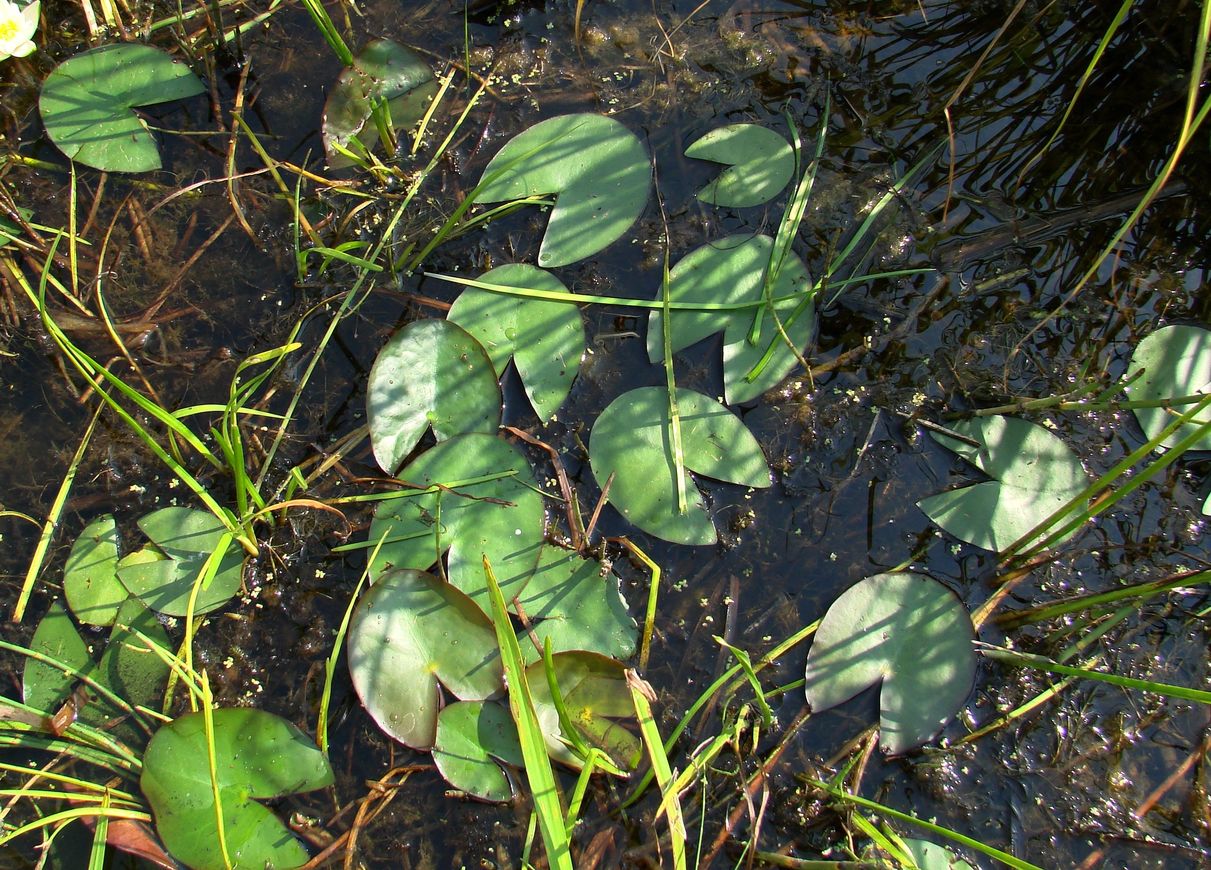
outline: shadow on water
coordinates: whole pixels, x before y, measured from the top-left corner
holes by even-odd
[[[915,419],[1069,391],[1081,379],[1121,376],[1134,343],[1162,322],[1211,322],[1207,288],[1209,156],[1201,143],[1078,297],[1066,298],[1167,159],[1181,119],[1198,7],[1140,1],[1088,82],[1065,129],[1047,144],[1118,4],[880,3],[585,4],[577,43],[572,2],[449,4],[367,2],[354,29],[420,47],[439,67],[450,61],[494,70],[494,85],[399,231],[399,250],[445,218],[505,140],[539,120],[569,111],[607,111],[637,133],[653,154],[668,228],[653,204],[619,243],[558,273],[572,290],[649,299],[657,294],[666,244],[673,262],[713,238],[776,229],[782,204],[736,212],[703,206],[694,196],[715,170],[682,154],[686,145],[720,124],[752,120],[783,132],[785,109],[809,143],[830,94],[828,145],[796,249],[818,276],[872,203],[920,158],[936,152],[921,178],[898,196],[854,272],[932,265],[932,273],[822,293],[810,377],[802,373],[739,412],[765,448],[776,485],[752,493],[700,479],[721,536],[714,549],[676,547],[643,537],[607,508],[600,532],[634,537],[665,571],[655,655],[645,677],[658,689],[663,733],[731,660],[714,636],[758,655],[814,619],[853,582],[909,561],[946,583],[973,610],[991,595],[996,557],[939,533],[915,505],[922,498],[977,475],[922,432]],[[860,751],[859,792],[1047,867],[1197,867],[1208,861],[1207,709],[1077,681],[1047,704],[972,744],[959,739],[1047,688],[1045,676],[986,662],[964,713],[943,732],[949,746],[890,760]],[[238,359],[279,343],[301,318],[300,342],[314,347],[350,277],[340,267],[296,281],[289,211],[263,174],[242,178],[238,192],[258,242],[241,233],[220,183],[152,208],[177,186],[223,177],[227,137],[168,137],[162,190],[80,171],[88,238],[110,237],[104,291],[132,354],[169,407],[221,401]],[[276,529],[247,574],[248,595],[200,628],[197,649],[223,703],[254,703],[305,725],[314,721],[326,655],[365,560],[331,554],[345,530],[330,516],[300,512]],[[334,689],[331,757],[339,779],[335,797],[302,796],[285,805],[340,831],[356,826],[359,859],[371,867],[517,866],[522,852],[528,809],[484,806],[447,796],[427,757],[390,743],[361,709],[342,667]],[[779,728],[747,735],[717,760],[704,788],[684,797],[691,834],[718,867],[733,866],[750,840],[763,852],[840,857],[846,819],[801,781],[837,770],[878,715],[873,692],[803,723],[749,798],[741,790],[804,704],[797,688],[778,699]],[[1192,458],[1085,530],[1012,592],[1011,607],[1153,579],[1207,563],[1202,513],[1206,462]],[[0,490],[6,508],[44,516],[89,415],[25,300],[12,296],[2,310],[3,455]],[[378,349],[403,322],[442,313],[459,291],[452,283],[418,275],[378,287],[336,333],[276,469],[316,464],[365,420],[365,380]],[[242,38],[251,66],[245,118],[276,156],[317,163],[324,91],[340,70],[301,11],[286,11]],[[540,429],[513,372],[505,377],[506,419],[558,448],[582,506],[599,496],[584,450],[594,418],[620,392],[665,381],[644,347],[645,316],[592,306],[584,311],[590,349],[558,421]],[[1207,688],[1206,592],[1180,588],[1148,602],[1089,649],[1112,672]],[[183,494],[116,420],[107,419],[82,467],[52,554],[52,581],[82,524],[108,510],[124,523]],[[658,866],[665,853],[655,797],[619,814],[620,784],[594,787],[575,841],[584,866]],[[437,249],[425,270],[474,275],[503,262],[535,261],[547,213],[529,208]],[[1129,412],[1044,414],[1092,472],[1101,473],[1143,441]],[[331,243],[376,238],[398,189],[367,186],[384,204],[356,207],[326,190],[304,204]],[[46,225],[66,225],[67,176],[52,168],[9,165],[5,181]],[[716,396],[723,390],[718,336],[676,354],[678,384]],[[32,524],[6,519],[2,598],[11,607],[38,535]],[[1053,656],[1097,624],[1065,620],[1011,631],[1018,648]],[[376,468],[364,442],[317,485],[316,498],[361,492]],[[698,718],[672,756],[681,768],[735,704]],[[4,122],[11,142],[31,143],[40,133],[28,93]],[[213,130],[204,98],[162,116],[163,126]],[[806,649],[795,650],[764,673],[767,687],[802,679]],[[634,614],[646,594],[646,571],[614,554]],[[83,319],[68,333],[97,355],[114,355],[108,338]],[[219,60],[218,98],[230,102],[241,72]],[[381,816],[354,820],[366,792],[384,798]],[[255,174],[263,165],[241,149],[236,169]],[[50,147],[30,144],[25,153],[58,164]],[[57,585],[44,581],[35,600],[40,614]],[[352,508],[347,517],[360,534],[371,513]],[[18,692],[19,671],[7,669],[3,692]],[[285,396],[302,370],[291,367],[278,387]],[[4,633],[25,640],[31,620]]]

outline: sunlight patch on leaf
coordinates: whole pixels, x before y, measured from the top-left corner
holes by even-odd
[[[724,164],[728,167],[696,194],[702,201],[723,207],[742,208],[759,205],[772,199],[784,189],[794,174],[795,161],[792,147],[781,135],[767,128],[752,124],[734,124],[712,130],[697,140],[686,149],[685,156]]]
[[[1192,325],[1172,325],[1160,329],[1146,336],[1135,349],[1125,376],[1130,382],[1125,390],[1131,400],[1165,400],[1211,392],[1211,331]],[[1172,407],[1134,408],[1133,412],[1146,437],[1150,439],[1156,436],[1179,414],[1190,409],[1182,404]],[[1193,421],[1184,424],[1162,442],[1165,447],[1171,447],[1196,429],[1200,423]],[[1211,450],[1211,435],[1207,435],[1193,445],[1194,450]],[[1211,419],[1211,410],[1207,410],[1197,419],[1205,422]]]

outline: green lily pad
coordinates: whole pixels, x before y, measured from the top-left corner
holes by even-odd
[[[500,425],[501,393],[491,361],[479,343],[457,324],[434,319],[411,322],[392,337],[379,353],[371,369],[367,389],[367,414],[375,459],[388,474],[394,474],[430,426],[439,441],[465,432],[495,432]]]
[[[1163,400],[1211,392],[1211,331],[1200,327],[1185,325],[1174,325],[1162,328],[1145,337],[1135,349],[1126,376],[1129,381],[1126,392],[1131,400]],[[1179,405],[1168,408],[1134,408],[1134,413],[1147,438],[1153,438],[1178,415],[1190,408]],[[1183,425],[1161,443],[1166,447],[1171,447],[1195,430],[1199,422],[1191,421]],[[1211,450],[1211,433],[1198,440],[1190,450]],[[1211,409],[1207,409],[1196,420],[1204,422],[1211,420]]]
[[[1043,427],[1015,418],[996,416],[958,422],[950,428],[981,443],[979,448],[940,433],[931,433],[937,441],[995,479],[921,499],[918,505],[932,520],[953,536],[979,547],[999,552],[1028,533],[1031,529],[1081,492],[1090,482],[1079,460],[1063,441]]]
[[[608,499],[629,521],[650,534],[675,543],[703,545],[715,543],[717,535],[701,495],[687,473],[684,480],[688,511],[679,514],[667,390],[660,387],[643,387],[618,396],[600,415],[591,434],[590,456],[593,473],[601,487],[615,473]],[[686,389],[677,389],[685,469],[725,482],[760,488],[770,486],[769,472],[759,444],[737,416],[708,396]]]
[[[742,208],[760,205],[777,196],[792,178],[795,164],[793,148],[783,137],[770,129],[752,124],[734,124],[710,131],[687,148],[686,156],[728,165],[717,178],[697,193],[702,201],[723,207]]]
[[[434,744],[441,701],[439,682],[463,700],[483,700],[502,690],[503,673],[492,623],[473,601],[453,586],[429,574],[405,568],[379,576],[356,605],[350,622],[347,647],[349,668],[355,688],[369,714],[387,734],[413,748],[429,750]]]
[[[117,578],[118,546],[118,534],[114,517],[107,513],[89,523],[74,542],[65,564],[63,586],[66,600],[73,614],[83,623],[101,626],[112,625],[119,609],[130,593]]]
[[[957,857],[948,849],[941,845],[920,839],[902,838],[919,870],[975,870],[969,863]]]
[[[652,183],[649,154],[637,137],[618,121],[598,114],[572,114],[544,120],[511,139],[486,166],[475,200],[483,204],[549,194],[557,197],[538,256],[538,265],[545,268],[567,265],[595,254],[625,234],[644,209]]]
[[[586,744],[602,749],[621,769],[634,769],[639,762],[642,747],[639,738],[622,723],[634,719],[634,706],[626,681],[625,668],[620,662],[595,653],[572,651],[552,655],[559,690],[570,722],[577,726]],[[576,768],[581,766],[579,759],[568,747],[551,694],[543,660],[526,667],[526,677],[551,758]]]
[[[844,592],[828,609],[813,640],[806,664],[806,695],[813,712],[821,712],[846,701],[872,685],[880,684],[880,741],[885,750],[896,755],[927,741],[959,710],[970,691],[975,674],[974,631],[968,612],[951,591],[931,578],[904,573],[886,573],[868,577]]]
[[[768,308],[718,311],[676,311],[671,314],[671,340],[674,353],[718,332],[723,332],[723,364],[726,401],[730,404],[748,401],[776,386],[798,365],[797,357],[784,341]],[[735,304],[762,301],[763,281],[774,242],[767,236],[736,235],[704,245],[680,260],[670,271],[669,297],[672,302],[702,302]],[[781,267],[771,292],[774,298],[794,296],[774,305],[795,348],[802,353],[810,342],[814,327],[814,301],[809,298],[803,311],[791,319],[811,284],[805,265],[791,252]],[[653,311],[649,316],[647,335],[648,354],[652,362],[663,361],[663,312]],[[748,374],[761,359],[772,341],[774,348],[772,358],[753,381],[748,380]],[[762,310],[758,340],[749,341],[756,311]]]
[[[620,592],[618,578],[611,572],[603,573],[602,563],[584,558],[575,553],[549,545],[543,548],[538,565],[519,598],[539,645],[549,637],[553,651],[583,650],[596,652],[617,659],[627,659],[634,651],[638,629]],[[519,637],[522,653],[528,663],[542,658],[542,650],[526,637]]]
[[[0,249],[4,248],[17,239],[25,232],[17,222],[4,216],[0,216]],[[21,217],[27,222],[32,219],[33,213],[31,209],[18,206],[17,210]]]
[[[325,102],[322,126],[322,135],[326,154],[334,165],[340,165],[346,160],[334,148],[335,144],[348,148],[352,139],[361,134],[372,114],[374,100],[387,100],[392,126],[397,129],[406,130],[419,123],[439,86],[428,63],[416,53],[392,40],[383,38],[372,40],[354,57],[354,66],[343,70]],[[371,124],[362,143],[370,150],[378,140],[378,128]]]
[[[390,568],[426,569],[438,562],[443,552],[449,550],[448,575],[450,582],[478,601],[486,613],[487,597],[481,557],[486,553],[495,568],[508,601],[525,586],[539,558],[544,532],[542,500],[528,462],[515,448],[496,436],[474,433],[455,437],[435,445],[399,472],[399,478],[421,488],[440,483],[447,488],[431,493],[387,500],[380,505],[369,531],[368,543],[373,546],[385,535],[386,541],[369,571],[374,579]],[[476,483],[466,482],[484,478],[495,478]]]
[[[468,286],[449,310],[448,319],[462,327],[481,344],[491,360],[497,376],[501,376],[512,357],[529,400],[542,420],[550,420],[567,397],[585,351],[585,334],[579,311],[572,305],[498,293]],[[527,264],[508,264],[491,270],[480,277],[481,281],[510,286],[563,293],[569,292],[564,284],[548,272]]]
[[[188,713],[158,731],[147,746],[140,785],[154,813],[157,831],[167,849],[176,859],[196,870],[221,870],[224,866],[217,827],[214,789],[217,785],[228,857],[236,868],[299,867],[309,859],[308,852],[276,815],[257,801],[328,787],[334,780],[328,761],[305,734],[286,720],[257,709],[229,708],[212,711],[215,779],[213,783],[203,712]]]
[[[217,550],[225,529],[221,522],[211,513],[180,507],[168,507],[149,513],[137,522],[152,544],[122,558],[118,564],[118,577],[128,590],[153,610],[173,616],[185,616],[193,588],[211,554]],[[210,584],[199,589],[193,612],[200,615],[222,606],[240,589],[242,578],[243,553],[237,546],[229,545]]]
[[[50,607],[38,626],[29,644],[30,649],[82,673],[90,673],[94,665],[85,642],[80,636],[71,617],[57,600]],[[71,692],[78,678],[50,664],[26,657],[22,677],[24,702],[29,706],[49,714],[54,712],[59,705]]]
[[[46,77],[38,105],[48,137],[68,158],[103,171],[138,172],[160,169],[161,159],[152,134],[133,108],[191,97],[205,92],[205,86],[184,64],[147,45],[124,43],[104,46],[78,54],[60,64]]]
[[[433,748],[433,759],[440,773],[454,788],[485,801],[506,802],[513,796],[510,784],[498,761],[520,769],[524,764],[516,727],[507,709],[497,703],[480,701],[459,701],[444,707],[438,716],[435,742]]]

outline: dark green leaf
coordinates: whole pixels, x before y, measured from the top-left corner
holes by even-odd
[[[551,419],[567,396],[585,350],[584,330],[579,312],[574,305],[504,294],[468,287],[461,294],[448,312],[448,319],[458,324],[479,341],[489,356],[498,377],[502,375],[509,360],[513,359],[528,397],[542,420]],[[508,264],[491,270],[480,277],[481,281],[503,285],[565,293],[569,292],[559,278],[528,264]]]
[[[487,616],[463,592],[431,575],[417,570],[401,569],[379,576],[355,607],[348,631],[348,664],[355,688],[369,714],[388,735],[418,750],[432,748],[441,702],[439,682],[463,700],[481,700],[501,691],[503,674],[493,627]]]
[[[29,644],[31,650],[42,654],[79,672],[87,674],[93,669],[93,662],[85,642],[80,636],[71,617],[57,600],[50,607],[38,626]],[[52,714],[58,706],[70,693],[78,678],[52,665],[26,658],[23,671],[23,698],[27,706]]]
[[[735,124],[710,131],[687,148],[686,156],[728,165],[717,178],[700,190],[697,196],[705,202],[726,207],[741,208],[759,205],[771,199],[784,189],[794,173],[794,153],[789,143],[776,132],[754,124]]]
[[[165,651],[170,651],[170,641],[167,634],[152,612],[137,599],[132,597],[126,600],[118,611],[109,640],[93,678],[131,705],[159,709],[171,668],[161,657],[153,652],[136,632],[143,634]],[[105,698],[97,696],[82,711],[79,718],[89,724],[100,725],[124,713]],[[140,733],[129,726],[116,733],[125,743],[135,743]]]
[[[309,859],[305,848],[271,811],[255,801],[323,788],[334,782],[327,760],[310,739],[292,724],[263,710],[239,708],[213,710],[213,732],[216,775],[227,850],[233,866],[250,869],[299,867]],[[157,831],[173,857],[197,870],[223,869],[203,712],[194,712],[184,715],[155,733],[144,755],[141,787],[155,815]]]
[[[370,372],[367,390],[367,409],[370,434],[376,460],[386,472],[393,475],[430,426],[439,441],[466,432],[495,432],[500,423],[501,395],[492,364],[481,345],[458,325],[442,320],[413,321],[392,337],[379,353]]]
[[[969,693],[975,673],[974,630],[967,611],[950,590],[930,578],[904,573],[889,573],[870,576],[847,590],[830,606],[815,635],[806,666],[806,695],[813,712],[824,711],[849,699],[869,687],[880,683],[880,741],[885,750],[897,755],[928,740],[960,708]]]
[[[616,120],[596,114],[573,114],[548,119],[535,125],[510,140],[485,168],[476,201],[495,202],[540,195],[557,195],[538,257],[538,266],[549,268],[573,263],[598,252],[622,236],[642,213],[650,190],[650,161],[646,150],[634,134]]]
[[[678,513],[668,394],[663,387],[643,387],[621,395],[603,411],[593,428],[590,445],[591,470],[602,487],[612,473],[616,474],[608,498],[629,521],[650,534],[675,543],[702,545],[714,543],[717,535],[702,498],[691,479],[686,474],[687,514]],[[685,468],[715,479],[757,488],[770,486],[769,473],[760,446],[739,418],[710,397],[685,389],[677,389]]]
[[[812,285],[801,260],[791,252],[783,264],[772,289],[772,298],[788,297],[774,306],[796,350],[787,347],[768,308],[718,311],[676,311],[671,314],[672,353],[678,351],[720,331],[724,332],[723,349],[725,400],[730,404],[752,400],[781,382],[799,363],[794,351],[804,352],[814,330],[814,303],[810,301],[792,322],[791,316]],[[683,258],[670,271],[669,297],[671,302],[747,303],[763,300],[763,283],[773,244],[768,236],[734,236],[704,245]],[[653,311],[649,316],[647,344],[650,359],[655,363],[663,360],[662,311]],[[759,376],[749,382],[747,374],[761,359],[772,341],[775,351]],[[758,340],[749,340],[756,312],[762,311]]]
[[[154,140],[146,125],[131,109],[193,96],[205,92],[204,84],[184,65],[158,49],[142,44],[125,43],[103,46],[74,56],[56,67],[45,80],[38,105],[48,137],[71,159],[103,171],[139,172],[159,169],[162,163]]]
[[[944,492],[921,500],[918,505],[932,520],[952,535],[973,545],[999,552],[1020,538],[1083,490],[1090,483],[1081,463],[1063,441],[1042,427],[1019,419],[996,416],[958,422],[951,427],[957,433],[968,436],[981,444],[979,448],[939,433],[932,434],[937,441],[970,462],[994,480]]]
[[[354,59],[354,67],[344,69],[326,100],[323,118],[323,138],[325,151],[333,165],[341,165],[344,159],[334,148],[334,143],[348,148],[351,139],[360,134],[371,116],[374,101],[387,99],[392,126],[398,130],[407,130],[419,122],[438,87],[432,71],[427,62],[414,52],[389,39],[376,39],[368,43]],[[378,128],[371,124],[361,142],[370,150],[378,139]]]
[[[515,725],[507,709],[497,703],[480,701],[459,701],[444,707],[438,716],[433,758],[438,770],[451,786],[479,799],[496,802],[507,802],[512,796],[510,783],[496,760],[520,769],[524,764]]]

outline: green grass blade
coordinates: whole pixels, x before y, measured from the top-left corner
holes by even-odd
[[[648,695],[652,689],[638,677],[633,670],[627,670],[627,681],[643,740],[648,753],[653,773],[662,793],[662,801],[657,813],[657,819],[662,813],[666,816],[670,833],[673,861],[675,870],[686,870],[686,831],[678,794],[672,786],[674,780],[668,758],[653,716]]]

